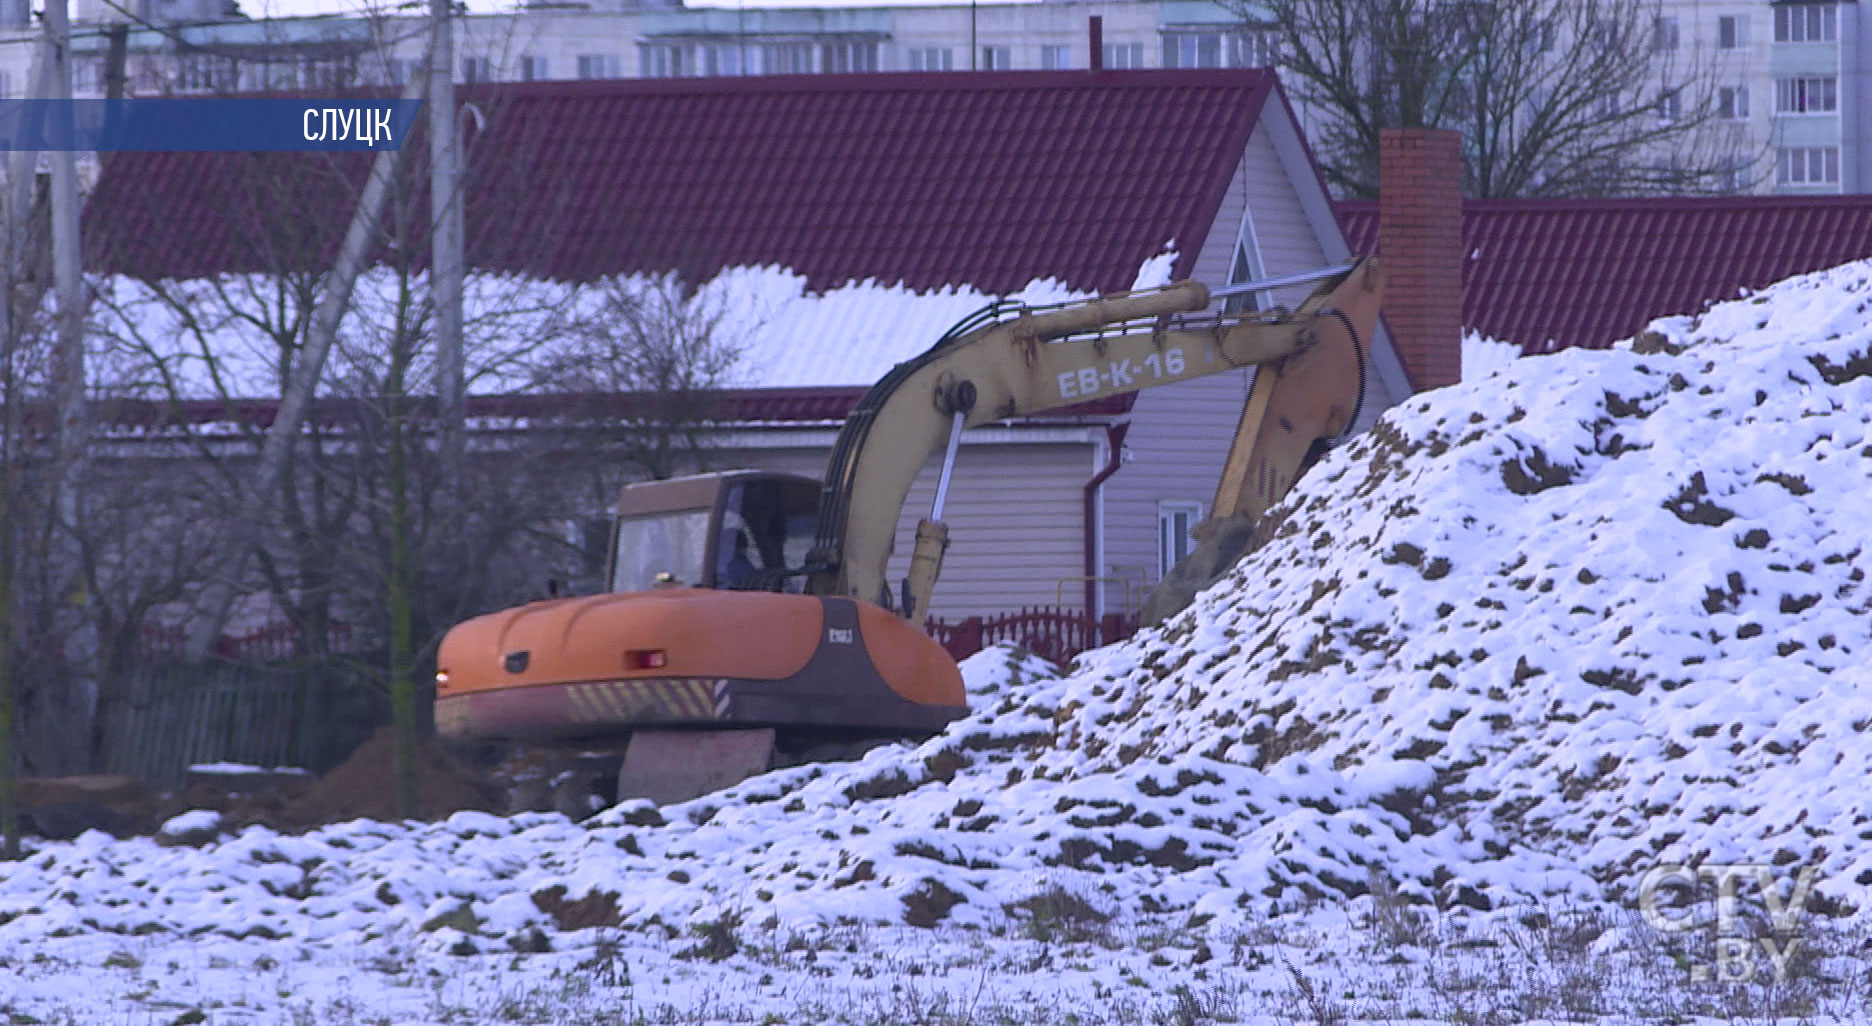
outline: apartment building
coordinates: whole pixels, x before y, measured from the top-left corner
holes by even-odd
[[[632,3],[628,0],[541,0],[505,14],[468,16],[460,25],[456,74],[462,81],[958,70],[1067,69],[1091,65],[1092,21],[1099,21],[1099,65],[1108,68],[1279,66],[1275,35],[1212,0],[1047,0],[918,6],[779,8]],[[1872,191],[1872,26],[1862,5],[1834,0],[1660,0],[1654,46],[1662,63],[1708,70],[1717,109],[1742,132],[1731,183],[1737,191],[1806,194]],[[128,90],[139,95],[267,88],[316,88],[348,83],[405,81],[419,64],[425,31],[422,19],[404,16],[266,21],[241,19],[232,0],[78,0],[75,50],[78,95],[102,95],[111,25],[125,25]],[[7,9],[0,9],[0,94],[21,96],[30,77],[31,35]]]

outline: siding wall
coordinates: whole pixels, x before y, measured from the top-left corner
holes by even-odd
[[[932,601],[932,615],[948,620],[1018,609],[1026,605],[1055,605],[1061,578],[1076,578],[1063,589],[1067,606],[1082,607],[1083,588],[1076,579],[1083,574],[1082,490],[1101,460],[1093,435],[1102,436],[1102,428],[1083,428],[1084,442],[970,443],[965,434],[944,511],[951,542]],[[716,465],[780,471],[818,478],[824,473],[830,445],[745,448],[717,457]],[[894,589],[906,574],[917,521],[929,513],[940,465],[940,453],[926,464],[905,504],[888,578]]]
[[[1137,581],[1130,591],[1135,603],[1158,578],[1157,518],[1160,501],[1198,501],[1207,515],[1252,378],[1250,371],[1237,371],[1139,392],[1126,445],[1130,459],[1103,487],[1104,573]],[[1321,266],[1325,261],[1321,245],[1301,211],[1298,195],[1264,124],[1281,112],[1272,102],[1252,134],[1246,154],[1198,257],[1193,277],[1210,284],[1227,282],[1231,257],[1245,210],[1251,210],[1264,274],[1277,275]],[[1105,598],[1107,611],[1116,611],[1125,597],[1118,588],[1109,588]],[[1276,298],[1289,304],[1307,293],[1305,286],[1295,294]]]

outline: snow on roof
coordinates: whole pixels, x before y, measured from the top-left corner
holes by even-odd
[[[546,282],[511,275],[471,274],[465,282],[465,313],[471,394],[488,395],[554,389],[603,391],[617,384],[592,363],[605,352],[599,338],[621,326],[620,301],[650,304],[650,329],[702,333],[741,354],[719,383],[724,388],[786,388],[870,385],[893,366],[926,350],[957,322],[1001,298],[1043,306],[1091,296],[1052,279],[1039,279],[1004,297],[963,285],[923,291],[868,280],[812,293],[804,276],[781,267],[728,267],[687,295],[670,275],[625,275],[586,284]],[[280,386],[280,351],[273,328],[293,306],[277,299],[282,280],[266,275],[229,275],[211,279],[149,283],[120,275],[103,281],[95,309],[94,377],[114,396],[164,398],[170,381],[188,398],[277,396]],[[325,394],[360,394],[366,381],[380,380],[402,281],[383,267],[362,274],[327,372]],[[1163,284],[1178,256],[1173,242],[1136,269],[1136,288]],[[409,374],[415,390],[427,391],[434,370],[425,346]],[[426,277],[411,282],[416,301],[427,294]]]
[[[993,925],[1044,881],[1118,909],[1161,908],[1202,915],[1220,937],[1308,894],[1344,896],[1384,873],[1406,894],[1479,905],[1625,894],[1658,863],[1748,862],[1817,867],[1819,892],[1866,906],[1872,854],[1857,838],[1871,814],[1872,601],[1863,513],[1872,484],[1872,261],[1798,278],[1612,348],[1521,358],[1494,376],[1419,396],[1328,457],[1272,515],[1264,544],[1180,618],[1088,656],[1057,678],[993,649],[965,665],[976,710],[927,743],[874,749],[861,762],[788,768],[661,812],[631,802],[578,827],[556,817],[462,813],[441,824],[336,825],[291,838],[256,829],[194,852],[90,835],[0,867],[0,956],[106,950],[126,933],[157,938],[242,937],[259,920],[295,950],[449,950],[463,931],[414,932],[447,913],[499,950],[524,930],[556,928],[537,895],[614,905],[625,925],[700,923],[732,913],[754,928],[926,918]]]

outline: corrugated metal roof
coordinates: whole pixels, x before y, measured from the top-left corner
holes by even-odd
[[[1175,274],[1186,277],[1274,80],[1264,69],[897,74],[508,84],[462,89],[487,120],[469,141],[468,257],[471,267],[566,281],[674,269],[699,282],[730,266],[780,265],[800,272],[815,291],[866,278],[923,290],[961,283],[1001,295],[1048,276],[1085,292],[1128,289],[1140,265],[1174,237],[1182,254]],[[368,154],[123,153],[109,161],[87,209],[87,255],[93,270],[153,278],[319,266],[334,253]],[[413,139],[411,212],[428,210],[421,183],[426,144]],[[289,210],[276,187],[284,175],[304,182]]]
[[[1711,301],[1733,298],[1739,290],[1760,288],[1787,277],[1872,256],[1872,194],[1817,197],[1757,197],[1465,201],[1463,216],[1465,326],[1526,348],[1603,347],[1638,333],[1655,317],[1698,313]],[[1375,251],[1380,230],[1376,201],[1350,201],[1334,205],[1353,251]]]

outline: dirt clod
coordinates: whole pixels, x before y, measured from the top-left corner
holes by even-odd
[[[347,760],[322,778],[278,813],[275,825],[283,829],[300,829],[361,818],[389,821],[397,820],[394,790],[395,749],[393,729],[383,726]],[[418,743],[418,815],[424,819],[441,819],[461,810],[498,811],[498,797],[482,779],[450,757],[436,740],[427,737]]]

